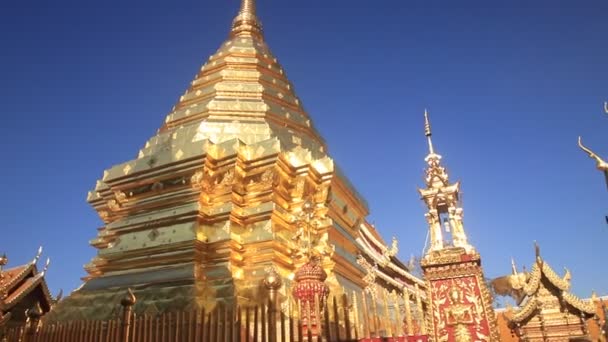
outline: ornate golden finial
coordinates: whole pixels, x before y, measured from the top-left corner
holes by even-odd
[[[608,163],[606,162],[588,148],[582,144],[582,140],[580,136],[578,138],[578,145],[582,150],[588,154],[590,158],[594,159],[596,161],[597,165],[596,165],[598,169],[604,171],[608,171]]]
[[[393,236],[390,250],[387,246],[382,246],[382,259],[380,263],[384,266],[388,265],[391,261],[391,257],[394,257],[398,252],[398,241],[396,237],[394,237]]]
[[[39,246],[37,253],[35,257],[32,261],[31,263],[33,264],[37,264],[37,263],[40,258],[42,254],[43,248],[42,246]]]
[[[365,291],[369,293],[373,296],[375,296],[377,288],[376,279],[378,268],[377,264],[371,265],[362,255],[358,255],[356,262],[365,269],[366,274],[363,278],[364,282],[368,285],[365,287]]]
[[[431,127],[428,113],[427,109],[424,110],[425,128],[425,135],[427,138],[428,143],[429,147],[429,154],[434,154],[434,150],[431,137],[432,135]]]
[[[564,266],[564,271],[565,273],[563,279],[568,282],[570,282],[572,275],[571,277],[571,273],[569,269],[565,267]]]
[[[121,300],[121,305],[124,307],[130,307],[134,305],[137,301],[136,297],[134,293],[131,288],[128,288],[127,290],[127,294]]]
[[[63,298],[63,289],[60,289],[57,295],[55,296],[54,303],[56,303],[60,302]]]
[[[514,258],[512,256],[511,260],[512,268],[512,273],[513,275],[517,275],[517,269]]]
[[[7,254],[3,254],[0,258],[0,279],[3,279],[4,277],[4,275],[2,274],[4,266],[8,263],[8,259],[6,255]]]
[[[542,259],[540,251],[540,247],[537,241],[534,241],[534,246],[535,250],[536,262],[540,265],[538,266],[542,266]]]
[[[277,271],[274,265],[272,265],[266,269],[266,275],[264,279],[263,278],[263,283],[266,287],[267,288],[273,290],[277,290],[282,286],[282,282],[281,277]]]
[[[262,25],[258,18],[257,19],[255,0],[242,0],[240,11],[233,21],[231,33],[231,37],[242,36],[251,36],[255,37],[259,39],[263,39],[262,30]]]
[[[50,258],[47,258],[46,262],[41,273],[43,277],[45,275],[48,270],[48,268],[50,264],[51,261]]]

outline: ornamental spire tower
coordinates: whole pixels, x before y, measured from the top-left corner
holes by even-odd
[[[441,163],[441,156],[435,152],[431,138],[432,134],[428,111],[426,109],[424,113],[425,125],[425,135],[427,139],[429,149],[429,153],[425,159],[427,166],[425,173],[425,179],[426,187],[418,190],[427,206],[428,210],[425,216],[429,225],[430,246],[428,251],[437,251],[450,246],[463,248],[468,252],[473,251],[473,247],[468,242],[467,236],[464,230],[463,221],[463,210],[460,206],[459,202],[460,190],[460,182],[450,184],[448,173]],[[447,240],[443,233],[443,229],[447,234],[451,233],[451,242]]]
[[[426,322],[431,340],[452,342],[465,341],[483,341],[494,342],[499,340],[494,311],[492,307],[492,297],[487,287],[481,265],[481,257],[469,243],[463,225],[463,210],[460,205],[460,182],[450,183],[448,173],[441,163],[441,156],[435,152],[431,138],[432,132],[428,113],[425,109],[425,134],[428,142],[429,152],[425,159],[427,166],[425,170],[425,187],[418,190],[428,209],[425,214],[429,227],[430,245],[421,261],[421,265],[426,283],[428,304],[431,311]]]

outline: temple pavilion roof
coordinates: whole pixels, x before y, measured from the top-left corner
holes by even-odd
[[[537,254],[535,262],[530,271],[521,273],[517,272],[514,264],[512,275],[495,280],[494,283],[502,281],[508,281],[513,293],[517,294],[516,299],[518,303],[519,307],[513,311],[510,321],[516,323],[522,322],[536,314],[539,310],[543,308],[544,303],[555,300],[567,309],[576,311],[576,316],[590,316],[594,315],[596,310],[593,300],[587,301],[581,299],[570,292],[571,286],[571,273],[566,269],[563,276],[559,276],[553,269],[540,255],[539,250],[537,246]]]
[[[25,314],[25,310],[31,309],[35,306],[39,306],[43,314],[47,312],[51,309],[53,301],[46,283],[44,276],[48,267],[48,260],[42,272],[38,272],[37,265],[41,252],[41,248],[35,258],[27,264],[0,270],[0,326],[12,320],[19,321],[24,320]],[[4,266],[8,260],[4,255],[0,260]]]
[[[374,228],[370,228],[367,224],[362,223],[359,230],[360,236],[357,240],[359,245],[366,255],[374,264],[378,265],[377,276],[388,283],[399,288],[405,286],[413,290],[416,284],[423,288],[425,287],[425,282],[419,278],[411,274],[407,267],[400,262],[395,256],[397,252],[397,247],[396,240],[394,240],[390,250],[377,234]]]

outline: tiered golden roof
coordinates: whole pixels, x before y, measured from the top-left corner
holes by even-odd
[[[512,275],[495,279],[492,283],[496,292],[501,295],[511,295],[520,307],[504,312],[513,330],[520,337],[532,341],[543,341],[548,339],[561,340],[567,340],[568,338],[588,335],[587,320],[594,317],[596,312],[596,306],[593,300],[583,300],[570,292],[571,273],[566,269],[563,276],[559,276],[540,254],[540,249],[536,245],[536,260],[529,272],[518,272],[514,262],[512,264]]]
[[[569,292],[571,285],[570,283],[571,277],[570,271],[566,269],[565,274],[561,277],[557,274],[545,260],[538,254],[530,272],[524,273],[518,273],[514,267],[513,273],[509,278],[510,285],[514,291],[521,291],[522,295],[518,299],[518,304],[522,304],[522,307],[513,312],[511,319],[514,322],[521,322],[527,319],[538,310],[554,303],[554,296],[559,299],[557,302],[568,304],[580,312],[577,316],[581,313],[589,315],[593,315],[596,309],[593,302],[587,302],[582,300],[575,295]],[[568,308],[563,306],[562,311]]]
[[[49,264],[49,258],[42,271],[38,272],[37,265],[40,258],[42,251],[41,247],[33,260],[25,265],[4,269],[8,261],[5,255],[0,258],[0,328],[7,324],[19,324],[25,322],[26,318],[26,311],[34,308],[44,313],[49,311],[54,301],[51,296],[44,277]]]

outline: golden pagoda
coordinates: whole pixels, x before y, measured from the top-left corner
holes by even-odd
[[[261,302],[266,292],[261,290],[261,283],[270,268],[282,278],[281,298],[287,296],[296,270],[305,263],[301,250],[311,246],[328,276],[326,282],[334,295],[361,289],[369,285],[363,279],[367,271],[356,262],[358,254],[380,266],[381,286],[398,289],[419,286],[424,288],[424,282],[410,274],[405,266],[395,258],[396,248],[388,248],[373,226],[366,221],[368,206],[328,155],[325,143],[313,125],[284,70],[267,46],[254,0],[242,0],[240,10],[233,21],[229,37],[205,63],[155,135],[148,140],[135,159],[108,168],[86,199],[95,208],[104,224],[90,243],[98,250],[97,255],[84,267],[87,272],[83,285],[64,300],[48,316],[48,320],[104,319],[112,316],[126,288],[131,288],[138,299],[133,311],[148,314],[213,307],[218,303],[247,305]]]
[[[519,272],[512,260],[512,274],[492,281],[496,294],[513,296],[518,308],[508,308],[502,315],[506,318],[502,321],[510,329],[517,340],[530,341],[555,341],[588,340],[596,340],[601,336],[599,324],[599,318],[596,314],[598,302],[594,295],[590,300],[582,300],[570,292],[571,284],[571,273],[566,268],[564,276],[559,276],[541,256],[539,248],[536,244],[536,259],[530,271]],[[592,328],[596,331],[591,334]]]
[[[425,174],[425,188],[419,190],[421,196],[428,209],[425,215],[429,226],[430,243],[421,262],[427,289],[428,312],[426,326],[429,339],[436,342],[448,341],[452,342],[499,341],[499,337],[492,302],[492,298],[484,279],[480,256],[469,242],[463,226],[463,210],[460,204],[460,182],[450,183],[448,173],[441,163],[442,157],[435,152],[431,137],[432,133],[428,114],[425,109],[425,133],[428,143],[429,153],[425,159],[428,165]]]

